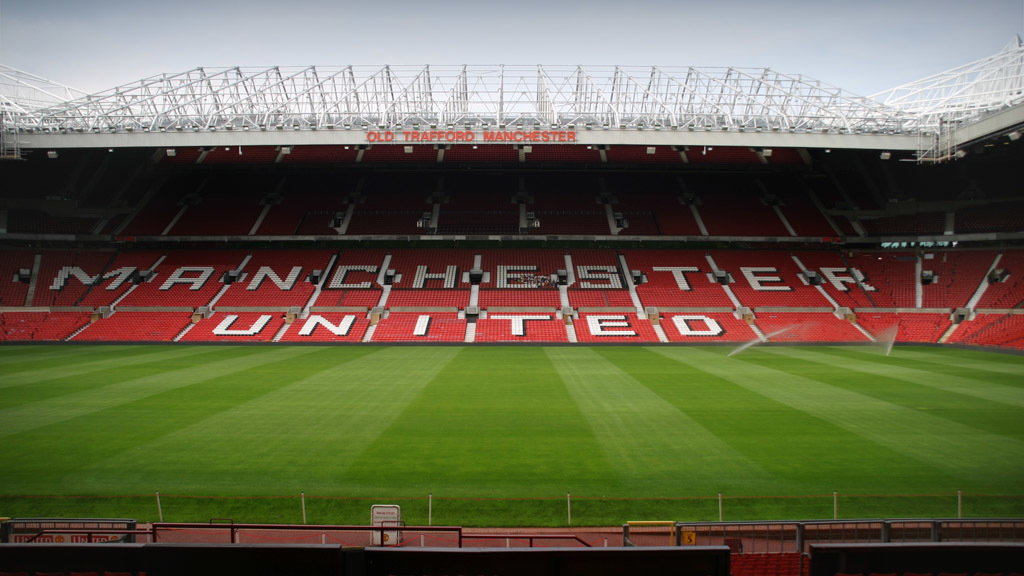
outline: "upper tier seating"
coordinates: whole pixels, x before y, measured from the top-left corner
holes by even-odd
[[[692,176],[685,178],[689,189],[698,195],[700,202],[698,210],[709,235],[718,236],[791,236],[772,207],[766,205],[761,201],[760,192],[753,188],[753,182],[748,179],[735,179],[718,176],[714,178]]]
[[[224,235],[245,236],[252,230],[263,208],[259,201],[267,193],[271,191],[273,182],[261,175],[224,174],[207,178],[201,186],[201,192],[196,192],[198,199],[191,202],[178,220],[168,229],[167,234],[175,236]]]
[[[342,176],[292,174],[285,179],[279,194],[272,193],[260,199],[262,204],[271,204],[257,230],[255,235],[337,235],[338,231],[332,226],[339,217],[344,215],[348,207],[348,198],[359,180]]]
[[[365,195],[361,202],[356,203],[351,222],[347,231],[347,235],[378,234],[392,234],[415,235],[428,233],[417,225],[423,214],[433,211],[433,203],[429,200],[436,187],[435,177],[418,174],[382,174],[366,180]]]
[[[682,162],[681,154],[670,146],[610,146],[606,152],[608,162],[615,163],[654,163],[677,164]]]
[[[534,212],[540,223],[539,227],[531,229],[530,233],[545,235],[555,234],[566,235],[605,235],[610,234],[608,219],[604,206],[597,203],[599,187],[595,177],[583,174],[561,174],[538,178],[526,178],[526,188],[533,198],[527,209]]]
[[[512,200],[515,193],[515,181],[502,175],[480,174],[467,173],[443,179],[445,198],[441,205],[437,230],[439,234],[500,235],[518,234],[519,228],[518,205]]]
[[[512,145],[486,145],[456,144],[445,150],[444,163],[458,163],[462,162],[483,163],[514,163],[519,161],[519,151]]]

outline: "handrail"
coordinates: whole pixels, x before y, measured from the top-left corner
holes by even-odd
[[[535,539],[568,540],[573,540],[588,548],[592,546],[574,534],[526,534],[522,533],[518,534],[481,534],[463,533],[463,539],[527,539],[532,549]]]

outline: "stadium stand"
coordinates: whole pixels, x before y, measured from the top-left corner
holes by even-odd
[[[1024,349],[1024,315],[1016,314],[979,314],[973,320],[960,323],[957,329],[952,336],[950,342],[980,346],[985,346]]]
[[[183,342],[228,342],[235,341],[258,342],[271,342],[286,320],[281,313],[229,312],[215,314],[196,323],[176,340]]]
[[[79,312],[8,312],[0,312],[0,340],[17,342],[30,341],[60,341],[64,340],[81,328],[88,325],[90,321],[90,314]]]
[[[485,318],[481,318],[476,322],[475,337],[475,342],[503,342],[507,343],[520,342],[545,342],[560,343],[569,342],[565,321],[553,313],[516,314],[506,313],[491,313]]]
[[[25,306],[32,276],[35,258],[35,254],[29,251],[4,251],[0,260],[0,306]]]
[[[751,341],[760,337],[745,319],[738,319],[731,313],[704,313],[674,314],[664,314],[660,320],[660,324],[669,341],[684,343],[736,342],[744,342]]]
[[[881,341],[888,337],[895,325],[897,330],[895,337],[896,341],[903,342],[928,343],[937,343],[949,328],[952,323],[949,314],[919,313],[895,313],[863,312],[856,315],[857,323],[870,333],[874,337]]]
[[[74,335],[69,339],[75,342],[170,342],[191,324],[191,314],[183,312],[141,311],[119,312],[90,324],[82,331]]]
[[[440,314],[436,313],[429,314],[403,313],[393,312],[380,320],[373,334],[373,342],[464,342],[466,337],[466,322],[451,313]]]
[[[714,250],[708,253],[719,269],[730,273],[732,281],[728,285],[742,306],[753,307],[792,307],[831,308],[831,304],[822,293],[802,280],[800,268],[789,253],[774,251],[733,251]]]
[[[323,343],[338,342],[361,342],[369,325],[369,321],[362,315],[331,312],[316,312],[304,319],[295,321],[287,327],[278,341],[295,343],[300,342],[319,342]]]
[[[37,282],[32,305],[37,306],[78,306],[93,287],[92,283],[84,281],[91,277],[101,276],[111,270],[111,263],[115,255],[113,251],[77,251],[71,252],[47,251],[42,254],[39,277],[46,280],[41,284]]]
[[[862,333],[848,320],[838,318],[831,313],[791,312],[783,313],[772,312],[757,314],[756,324],[771,342],[869,342],[867,336]]]
[[[310,275],[316,270],[325,270],[330,262],[333,252],[325,250],[306,250],[299,252],[286,252],[264,250],[251,253],[251,257],[216,303],[219,310],[228,307],[252,307],[286,309],[291,306],[304,307],[315,290],[315,285],[309,281]]]
[[[652,343],[660,341],[650,321],[646,318],[638,318],[637,314],[617,313],[600,314],[596,313],[581,313],[575,323],[577,340],[582,343],[599,342],[635,343],[639,342]]]
[[[227,272],[239,269],[248,256],[244,251],[185,251],[168,252],[167,256],[153,271],[152,280],[136,285],[118,304],[123,307],[152,307],[171,306],[195,308],[209,304],[218,293],[227,287],[221,280]]]

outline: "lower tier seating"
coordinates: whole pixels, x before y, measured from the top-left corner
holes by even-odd
[[[180,342],[226,342],[235,341],[258,342],[270,342],[284,323],[284,316],[280,313],[217,313],[208,318],[202,320],[195,325],[181,338]]]
[[[89,324],[91,314],[76,312],[60,312],[56,313],[34,312],[1,312],[0,317],[0,341],[62,341],[79,329]]]
[[[119,312],[91,324],[83,331],[71,339],[76,342],[91,341],[136,341],[167,342],[172,340],[191,323],[191,314],[179,312],[134,312]]]
[[[476,323],[476,342],[569,342],[564,320],[557,318],[554,313],[541,313],[539,314],[490,314],[487,319],[479,319]]]
[[[759,313],[756,319],[756,324],[772,342],[869,342],[868,338],[849,321],[837,318],[832,313]]]
[[[694,313],[690,314],[664,314],[661,319],[660,324],[670,342],[702,343],[710,343],[727,341],[732,342],[746,342],[757,338],[757,334],[745,320],[736,318],[730,313]]]
[[[376,327],[373,337],[373,342],[464,342],[466,333],[466,322],[458,318],[456,313],[435,313],[431,314],[401,313],[392,312],[386,318],[382,318]]]

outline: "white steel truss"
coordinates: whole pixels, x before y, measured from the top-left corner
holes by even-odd
[[[798,75],[787,75],[768,69],[724,68],[502,66],[340,67],[197,68],[183,73],[156,76],[99,93],[52,103],[19,101],[18,126],[25,130],[75,132],[154,130],[255,130],[282,127],[305,129],[342,128],[392,129],[410,125],[469,128],[506,127],[547,128],[582,126],[622,129],[763,130],[901,133],[911,119],[898,110]]]
[[[1024,45],[1018,37],[998,54],[864,99],[800,75],[784,74],[771,69],[731,68],[590,66],[417,66],[263,67],[197,68],[181,73],[159,75],[90,95],[0,65],[0,91],[4,134],[34,133],[53,134],[192,131],[197,132],[291,130],[394,130],[411,129],[504,130],[590,129],[833,134],[896,134],[917,137],[920,157],[935,156],[941,147],[956,145],[953,131],[1024,103]]]
[[[937,127],[941,123],[968,122],[987,112],[998,111],[1024,102],[1024,44],[1018,36],[998,53],[965,65],[875,94],[871,98],[888,106],[894,107],[916,116],[918,123]]]

